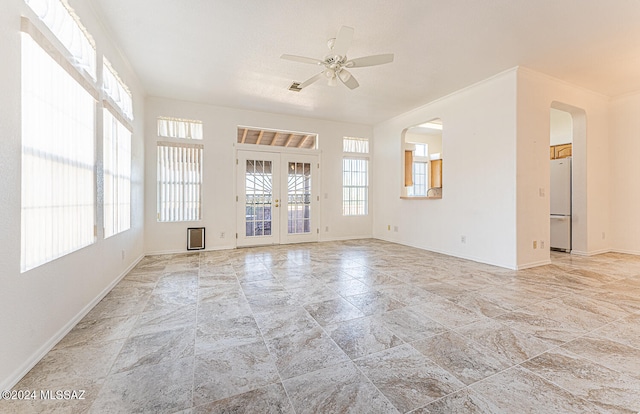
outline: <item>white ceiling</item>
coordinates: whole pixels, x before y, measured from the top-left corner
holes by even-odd
[[[105,26],[130,62],[149,95],[232,107],[342,121],[375,124],[510,68],[521,65],[610,96],[640,90],[640,0],[332,0],[314,1],[288,0],[91,0]],[[297,93],[287,90],[292,81],[303,81],[320,71],[319,67],[280,59],[282,53],[322,58],[328,53],[326,43],[343,24],[355,28],[354,40],[348,54],[352,58],[373,54],[395,53],[395,62],[382,66],[352,69],[361,87],[351,91],[342,84],[330,88],[322,80]]]

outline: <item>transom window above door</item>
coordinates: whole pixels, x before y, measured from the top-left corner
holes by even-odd
[[[237,129],[237,143],[242,144],[247,144],[277,147],[293,148],[312,149],[317,149],[317,134],[312,134],[300,132],[270,130],[259,128],[244,127],[240,126]]]

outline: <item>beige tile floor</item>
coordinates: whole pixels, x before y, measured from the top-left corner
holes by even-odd
[[[187,413],[223,412],[228,413],[396,413],[636,413],[640,411],[640,256],[606,254],[588,258],[553,253],[551,265],[516,272],[376,240],[361,240],[145,257],[14,389],[86,390],[84,401],[0,402],[0,412]]]

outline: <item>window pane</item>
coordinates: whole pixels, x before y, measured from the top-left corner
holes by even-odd
[[[131,132],[126,128],[107,110],[103,108],[103,122],[104,126],[103,149],[104,193],[104,220],[105,238],[126,230],[130,228],[130,190],[131,168]]]
[[[343,152],[354,153],[369,153],[369,142],[367,138],[363,138],[343,137]]]
[[[26,3],[45,24],[73,57],[74,64],[83,69],[95,80],[96,78],[96,53],[93,41],[79,21],[75,14],[71,12],[63,2],[59,0],[25,0]]]
[[[311,201],[311,163],[304,163],[288,162],[288,171],[288,231],[289,234],[304,233],[311,233],[310,223]]]
[[[103,88],[105,92],[113,101],[127,119],[133,120],[132,98],[128,88],[121,80],[107,59],[103,57],[104,60],[103,65]]]
[[[426,157],[428,153],[428,148],[427,144],[421,143],[416,143],[414,144],[415,148],[415,156],[418,157]]]
[[[158,136],[177,138],[203,140],[203,126],[202,121],[182,119],[175,118],[159,117],[157,121],[158,132]]]
[[[267,236],[271,235],[271,224],[272,220],[271,211],[271,207],[273,200],[273,185],[272,162],[267,160],[246,160],[245,169],[245,189],[246,231],[245,236],[249,237],[256,236]]]
[[[407,194],[410,196],[426,196],[427,190],[427,175],[427,162],[413,162],[413,186],[407,188]]]
[[[22,137],[21,268],[23,272],[79,249],[94,242],[95,207],[94,140],[94,121],[95,102],[91,95],[26,34],[22,34]]]
[[[157,168],[158,194],[158,221],[164,222],[171,221],[196,221],[201,219],[201,195],[203,147],[191,145],[186,146],[158,143]]]
[[[343,215],[364,215],[368,214],[368,159],[343,158]]]

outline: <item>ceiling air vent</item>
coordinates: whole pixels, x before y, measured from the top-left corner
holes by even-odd
[[[289,88],[290,91],[300,92],[301,90],[300,86],[299,88],[300,83],[298,82],[293,82]]]

